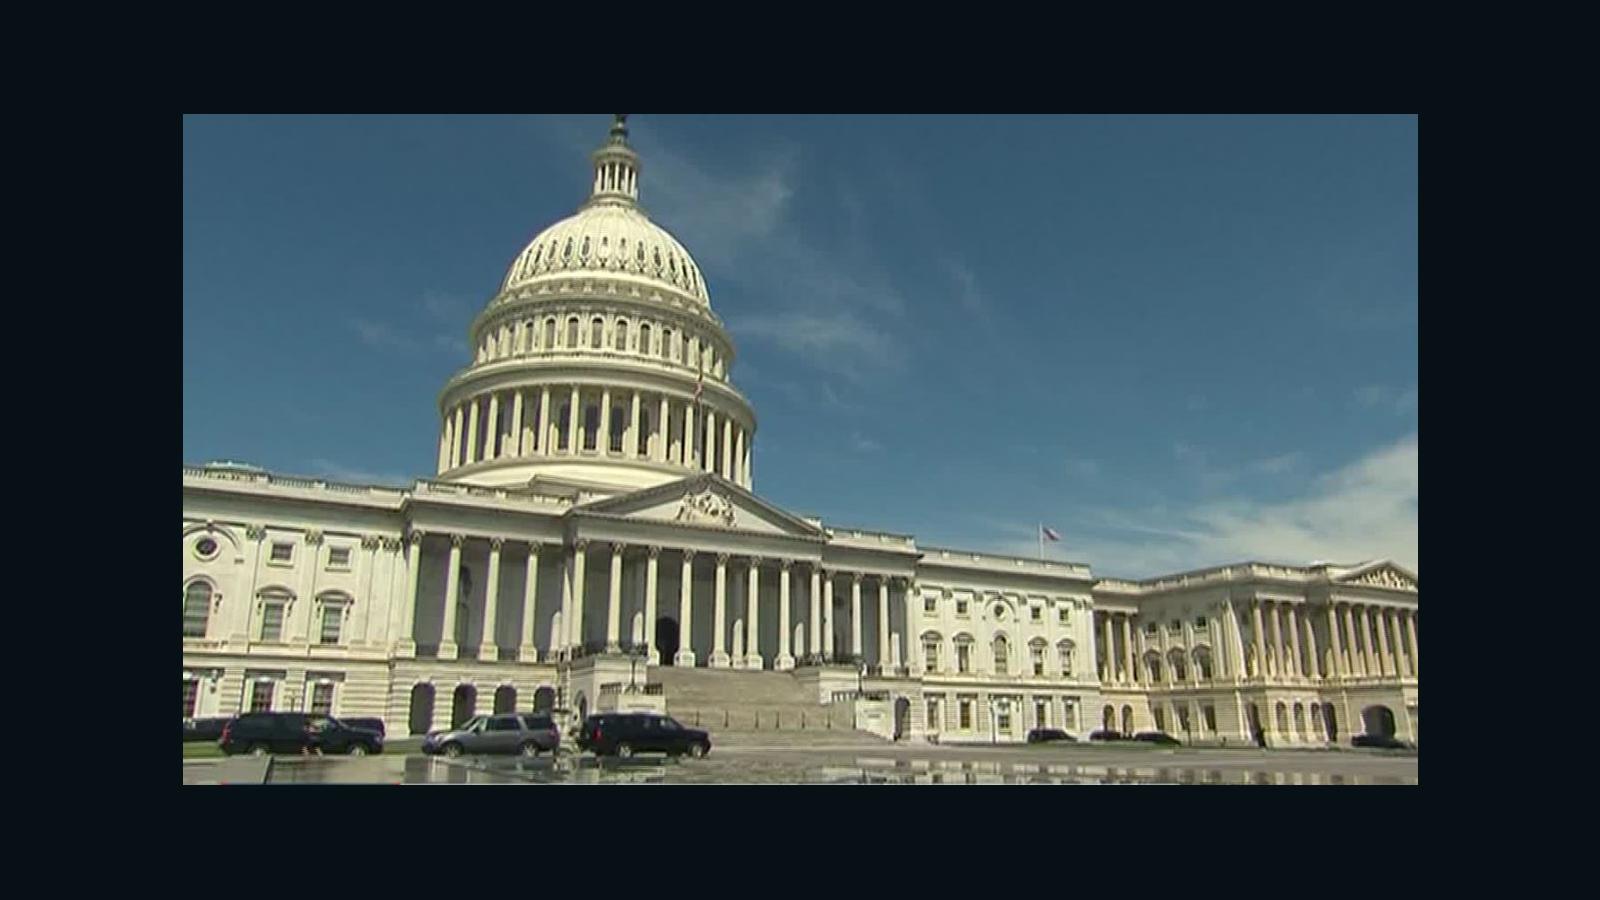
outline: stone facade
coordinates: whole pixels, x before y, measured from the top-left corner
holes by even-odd
[[[1087,565],[918,546],[912,536],[841,527],[779,509],[753,493],[754,410],[731,383],[734,349],[689,252],[636,208],[639,168],[620,117],[595,159],[594,193],[578,213],[541,233],[514,261],[500,290],[473,324],[474,358],[441,392],[437,477],[394,488],[287,477],[232,463],[182,468],[183,715],[224,715],[265,707],[384,717],[394,735],[444,726],[472,714],[512,708],[670,708],[670,700],[643,689],[656,665],[790,671],[823,703],[852,700],[859,727],[912,740],[1019,742],[1030,728],[1164,730],[1188,742],[1314,745],[1375,729],[1417,739],[1417,592],[1415,575],[1389,562],[1299,568],[1249,563],[1136,582],[1094,579]]]

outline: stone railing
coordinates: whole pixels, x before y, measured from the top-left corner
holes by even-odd
[[[963,565],[978,565],[990,568],[1000,568],[1057,573],[1086,577],[1090,575],[1089,565],[1062,561],[1033,559],[989,553],[982,553],[942,548],[924,547],[924,562],[946,562]]]
[[[885,546],[915,550],[915,539],[911,536],[884,532],[868,531],[852,528],[830,528],[824,527],[830,539],[841,542]]]
[[[388,499],[399,499],[407,493],[405,489],[375,485],[360,485],[316,479],[281,475],[274,475],[264,472],[183,465],[183,476],[213,480],[315,491],[342,493]]]

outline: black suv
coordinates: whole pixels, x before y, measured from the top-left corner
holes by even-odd
[[[1410,749],[1408,744],[1391,736],[1369,734],[1355,735],[1351,742],[1353,747],[1359,747],[1389,749]]]
[[[1030,731],[1027,735],[1027,743],[1068,742],[1075,742],[1076,740],[1073,736],[1062,730],[1049,728],[1037,728]]]
[[[702,730],[686,728],[670,717],[646,713],[613,713],[592,715],[585,719],[576,738],[579,748],[600,755],[615,755],[626,758],[637,752],[665,752],[669,757],[686,753],[692,757],[700,757],[709,752],[711,745],[708,733]]]
[[[231,721],[231,717],[209,717],[183,720],[182,727],[183,742],[215,742],[219,740],[227,724]]]
[[[342,717],[338,720],[343,724],[351,728],[373,731],[382,736],[386,736],[386,728],[383,718],[362,718]]]
[[[1134,735],[1132,740],[1136,742],[1152,743],[1161,746],[1182,746],[1181,741],[1172,736],[1160,731],[1144,731]]]
[[[1109,729],[1099,729],[1092,732],[1089,736],[1089,740],[1099,742],[1118,741],[1123,740],[1123,736],[1119,732]]]
[[[360,755],[382,752],[383,736],[374,731],[350,727],[329,716],[309,713],[274,712],[270,713],[248,713],[235,718],[225,726],[219,743],[226,754],[302,753],[306,752]]]

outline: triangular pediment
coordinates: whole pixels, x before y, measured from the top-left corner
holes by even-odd
[[[714,474],[702,474],[662,485],[582,505],[582,511],[632,519],[752,532],[804,537],[823,538],[825,533],[819,528],[771,504],[739,486]]]
[[[1343,584],[1367,586],[1399,590],[1418,591],[1417,575],[1388,560],[1380,560],[1357,567],[1334,578],[1335,582]]]

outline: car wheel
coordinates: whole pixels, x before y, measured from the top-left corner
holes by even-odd
[[[625,759],[633,757],[633,749],[630,744],[623,742],[618,745],[616,749],[616,755]]]
[[[526,742],[520,746],[521,755],[528,758],[533,758],[538,756],[540,752],[539,746],[533,742]]]
[[[690,746],[689,751],[690,756],[697,759],[703,757],[706,753],[708,748],[703,743],[695,743]]]
[[[352,744],[348,750],[348,754],[352,756],[364,756],[368,754],[368,750],[366,746],[357,742],[356,744]]]
[[[444,746],[443,751],[444,755],[450,758],[459,758],[463,753],[463,749],[459,744],[451,743]]]

